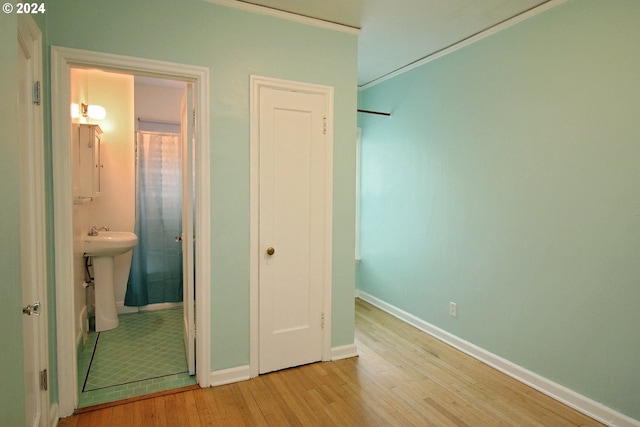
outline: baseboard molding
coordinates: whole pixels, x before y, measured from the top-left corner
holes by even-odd
[[[129,314],[138,313],[139,311],[138,307],[133,307],[125,306],[124,304],[124,300],[120,301],[116,301],[116,305],[118,315],[125,314]]]
[[[211,386],[218,386],[247,380],[251,378],[250,373],[250,365],[245,365],[243,366],[235,367],[211,372],[210,377],[210,382]]]
[[[564,404],[596,420],[612,427],[640,427],[640,421],[627,416],[591,399],[531,371],[460,338],[417,317],[379,299],[363,291],[358,291],[358,297],[443,342],[527,385]]]
[[[242,366],[215,371],[211,372],[210,377],[210,382],[211,386],[217,386],[224,385],[251,379],[251,373],[249,364]],[[351,344],[332,348],[331,351],[331,361],[334,361],[358,356],[357,348],[355,344]]]
[[[75,339],[75,345],[76,357],[78,361],[86,343],[85,335],[86,337],[87,335],[82,330],[78,330]]]
[[[348,345],[333,347],[331,350],[331,361],[335,361],[339,360],[358,356],[357,348],[355,344],[350,344]]]
[[[178,302],[156,303],[138,307],[132,307],[124,305],[124,300],[116,301],[116,306],[118,314],[129,314],[148,311],[155,311],[171,309],[184,307],[182,302]]]
[[[181,308],[183,307],[183,302],[166,302],[164,303],[156,303],[138,307],[138,310],[141,312],[156,311]]]

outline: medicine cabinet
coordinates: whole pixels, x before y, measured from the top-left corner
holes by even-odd
[[[103,166],[101,158],[101,138],[102,130],[98,125],[92,124],[80,124],[77,129],[78,135],[77,141],[78,159],[77,194],[76,203],[84,203],[92,200],[100,195],[101,187],[101,175]]]

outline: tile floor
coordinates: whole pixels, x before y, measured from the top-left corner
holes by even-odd
[[[181,309],[143,312],[134,314],[120,315],[120,326],[116,329],[99,333],[92,332],[79,359],[79,404],[80,408],[195,384],[195,376],[189,376],[184,348]]]

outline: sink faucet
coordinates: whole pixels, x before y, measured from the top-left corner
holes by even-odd
[[[93,236],[97,236],[99,231],[103,230],[105,231],[109,231],[109,227],[107,226],[105,226],[98,228],[95,226],[93,226],[89,232],[88,235]]]

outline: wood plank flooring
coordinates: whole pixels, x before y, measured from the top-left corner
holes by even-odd
[[[594,420],[514,380],[362,301],[356,299],[356,342],[360,356],[342,361],[318,363],[271,373],[246,381],[212,388],[191,390],[154,397],[78,414],[61,420],[59,427],[178,426],[504,426],[603,426]]]

